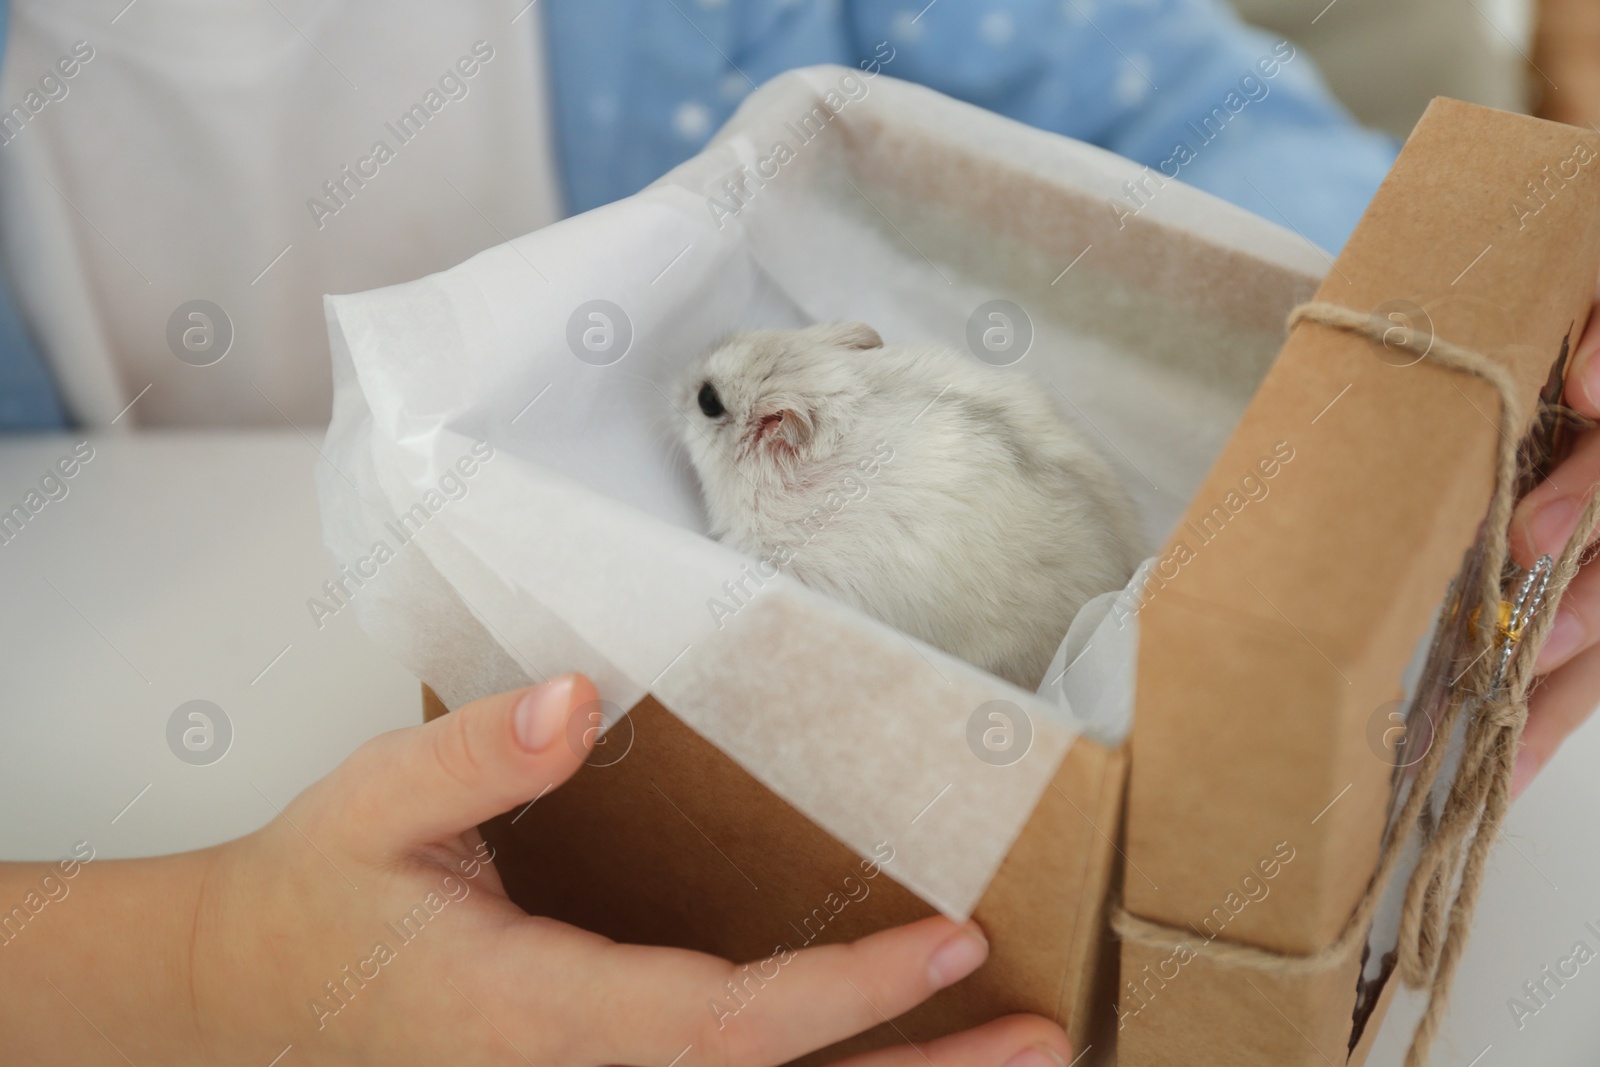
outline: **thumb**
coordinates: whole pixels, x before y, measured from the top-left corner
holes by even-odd
[[[388,733],[364,745],[338,770],[340,790],[350,805],[348,824],[365,850],[377,849],[390,854],[452,837],[512,808],[527,804],[568,780],[586,757],[596,732],[575,709],[596,709],[599,700],[593,684],[580,674],[566,674],[534,687],[484,697],[424,725]]]

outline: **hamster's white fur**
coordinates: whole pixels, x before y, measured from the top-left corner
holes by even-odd
[[[804,583],[1030,690],[1036,688],[1076,612],[1091,596],[1124,586],[1142,555],[1132,505],[1105,462],[1059,414],[1045,390],[1021,374],[1003,371],[936,344],[884,344],[871,326],[834,322],[796,331],[754,331],[733,336],[698,361],[675,398],[690,423],[683,436],[704,492],[713,534],[730,546],[776,564]]]

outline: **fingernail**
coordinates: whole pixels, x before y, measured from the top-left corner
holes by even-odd
[[[1536,671],[1542,671],[1564,660],[1579,649],[1586,636],[1585,627],[1571,610],[1559,610],[1545,642],[1540,651],[1535,664]]]
[[[1529,749],[1524,745],[1519,751],[1515,759],[1510,790],[1513,799],[1517,798],[1526,788],[1533,778],[1538,769],[1537,759]]]
[[[1542,505],[1529,519],[1527,525],[1528,538],[1535,552],[1541,554],[1558,555],[1575,530],[1579,509],[1576,501],[1568,497],[1559,497]]]
[[[514,729],[519,744],[528,751],[540,752],[550,747],[563,730],[570,714],[574,677],[568,674],[527,691],[520,700],[514,714]]]
[[[1590,346],[1587,352],[1581,351],[1576,355],[1581,362],[1579,377],[1580,386],[1592,410],[1600,410],[1600,359],[1594,358],[1597,350],[1596,346]]]
[[[1036,1044],[1024,1049],[1006,1061],[1003,1067],[1067,1067],[1066,1061],[1058,1052],[1046,1045]]]
[[[969,921],[961,930],[936,949],[929,961],[929,977],[935,988],[941,989],[953,984],[970,974],[980,966],[987,956],[988,944],[981,931],[976,924]]]

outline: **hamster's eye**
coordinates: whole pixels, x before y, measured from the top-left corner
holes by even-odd
[[[715,388],[710,382],[706,381],[702,385],[697,398],[699,409],[709,418],[717,418],[725,414],[725,409]]]

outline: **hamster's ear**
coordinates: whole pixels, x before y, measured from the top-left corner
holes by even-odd
[[[773,455],[795,452],[809,443],[815,431],[813,414],[802,404],[791,401],[766,402],[755,409],[755,444]]]
[[[863,322],[852,321],[823,324],[813,327],[812,330],[820,342],[835,347],[863,350],[883,347],[883,340],[876,330]]]

